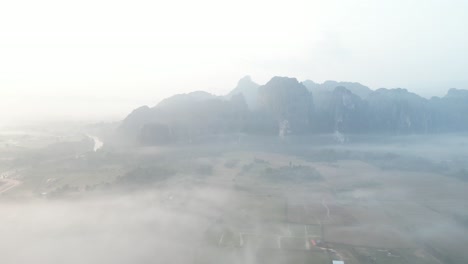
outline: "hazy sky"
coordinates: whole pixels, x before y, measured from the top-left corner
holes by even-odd
[[[204,90],[217,94],[224,94],[234,87],[238,79],[247,74],[259,83],[264,83],[274,75],[289,76],[321,82],[330,79],[342,81],[358,81],[373,88],[388,87],[403,87],[427,97],[434,95],[442,95],[451,87],[468,89],[468,0],[320,0],[257,1],[247,0],[226,1],[214,0],[180,1],[120,1],[112,0],[52,1],[16,0],[0,2],[0,117],[3,124],[30,120],[57,119],[68,117],[93,119],[122,118],[128,111],[142,104],[154,105],[163,98],[176,93]]]

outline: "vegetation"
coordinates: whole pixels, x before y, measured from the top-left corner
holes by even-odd
[[[307,166],[295,165],[290,166],[285,166],[277,168],[266,168],[262,175],[264,177],[268,180],[281,182],[283,181],[302,182],[315,181],[323,179],[322,178],[319,172],[314,168]]]

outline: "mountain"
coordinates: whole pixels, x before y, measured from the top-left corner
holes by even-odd
[[[130,113],[122,122],[118,129],[119,133],[132,139],[136,137],[140,132],[144,125],[148,123],[149,121],[154,119],[153,112],[151,108],[147,106],[141,106]]]
[[[441,98],[437,97],[431,98],[429,102],[430,108],[430,113],[434,123],[433,130],[435,132],[443,132],[466,131],[468,130],[468,90],[450,89],[445,96]]]
[[[249,109],[253,110],[257,108],[257,103],[258,89],[260,85],[252,81],[251,77],[250,76],[246,76],[239,80],[237,85],[227,96],[228,99],[237,94],[242,94],[249,108]]]
[[[310,80],[306,80],[301,83],[311,92],[314,99],[315,112],[314,119],[314,132],[327,133],[331,131],[350,132],[356,132],[364,130],[368,128],[368,124],[364,120],[366,117],[361,116],[366,104],[365,101],[372,92],[370,88],[359,83],[353,82],[348,82],[326,81],[322,84],[314,82]],[[357,107],[353,109],[347,109],[352,105]],[[346,102],[353,102],[352,104],[344,103]]]
[[[280,77],[273,77],[269,82],[264,85],[259,87],[258,102],[258,106],[259,110],[268,113],[281,125],[285,126],[293,133],[302,133],[307,132],[310,128],[311,115],[313,111],[313,102],[311,94],[304,85],[298,82],[296,78]]]
[[[335,88],[340,86],[345,88],[362,99],[366,99],[373,91],[368,87],[356,82],[340,82],[328,80],[321,84],[316,83],[310,80],[306,80],[306,81],[301,82],[306,86],[309,91],[311,91],[314,96],[318,95],[322,93],[329,93],[333,92]]]
[[[364,132],[368,131],[368,125],[367,121],[368,111],[367,113],[368,106],[366,102],[346,88],[342,86],[339,86],[334,89],[331,100],[330,105],[332,114],[333,126],[333,131],[338,131],[344,133],[355,133]]]
[[[157,107],[168,108],[175,108],[184,107],[186,106],[194,103],[216,98],[216,96],[211,94],[204,91],[195,91],[185,94],[179,94],[165,99],[160,102],[157,106]]]
[[[301,83],[311,92],[314,93],[323,92],[327,90],[323,88],[321,84],[315,82],[310,80],[306,80]]]
[[[146,144],[159,144],[163,142],[178,141],[191,141],[197,138],[207,135],[238,132],[243,130],[247,124],[246,120],[248,116],[248,108],[243,96],[239,94],[232,96],[230,100],[204,92],[198,91],[192,93],[175,95],[162,101],[153,108],[146,107],[142,107],[135,110],[122,121],[121,130],[141,143]]]
[[[343,137],[347,134],[365,133],[410,134],[454,132],[468,132],[468,90],[450,89],[444,97],[434,97],[429,100],[402,88],[390,89],[383,88],[373,91],[358,83],[336,82],[330,81],[320,84],[310,81],[298,82],[296,78],[274,77],[264,85],[258,86],[248,76],[241,79],[234,90],[225,96],[218,96],[202,91],[176,95],[163,100],[154,107],[143,106],[132,111],[122,122],[118,130],[122,134],[144,145],[164,144],[170,142],[190,142],[209,139],[215,136],[233,134],[280,135],[316,133],[334,133]]]
[[[402,134],[407,133],[428,133],[431,123],[431,119],[428,106],[428,100],[406,90],[401,88],[389,89],[382,88],[373,92],[368,96],[367,101],[369,105],[369,114],[370,130],[377,132]]]

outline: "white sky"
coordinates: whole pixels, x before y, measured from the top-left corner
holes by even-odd
[[[358,81],[373,88],[388,87],[403,87],[427,97],[434,95],[442,95],[451,87],[468,89],[468,0],[320,0],[257,1],[251,0],[141,1],[95,0],[68,1],[34,0],[0,1],[0,119],[2,124],[50,119],[78,118],[98,120],[121,119],[132,109],[144,104],[153,105],[168,95],[202,89],[217,94],[224,94],[234,87],[239,78],[249,75],[261,85],[275,75],[290,76],[322,82],[329,79],[341,81]]]

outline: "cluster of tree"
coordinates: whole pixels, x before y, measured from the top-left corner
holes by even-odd
[[[291,134],[330,133],[338,132],[352,134],[371,133],[406,134],[468,131],[468,90],[450,89],[443,98],[434,97],[428,100],[404,89],[380,89],[373,91],[367,87],[358,83],[328,81],[322,84],[318,84],[311,81],[298,82],[295,78],[275,77],[264,85],[255,84],[248,76],[239,81],[237,87],[226,96],[217,96],[201,91],[178,95],[168,98],[151,108],[146,106],[134,110],[122,123],[119,131],[136,139],[143,144],[164,144],[172,142],[190,142],[215,135],[230,134],[251,134],[287,136]]]

